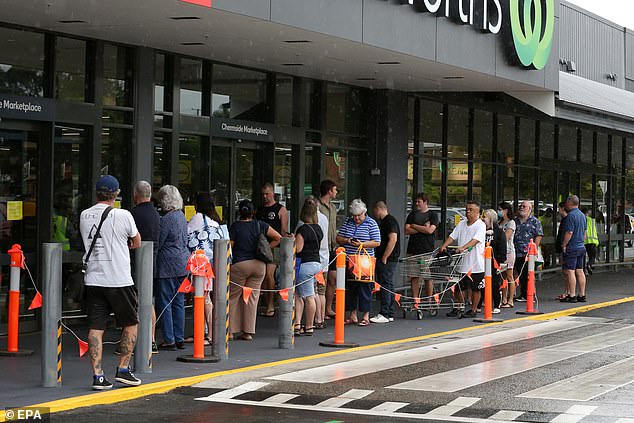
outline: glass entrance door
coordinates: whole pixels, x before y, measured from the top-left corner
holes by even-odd
[[[26,262],[35,278],[36,277],[38,236],[37,217],[38,169],[38,147],[40,135],[37,127],[17,122],[12,125],[4,123],[0,126],[0,250],[5,253],[15,244],[19,244],[26,255]],[[22,277],[20,288],[20,330],[31,330],[35,328],[35,314],[27,310],[35,293],[29,277]],[[7,328],[8,292],[10,269],[8,255],[0,254],[0,333],[6,333]]]
[[[260,188],[263,182],[264,169],[271,160],[264,160],[265,149],[262,145],[254,143],[238,143],[234,141],[214,140],[211,147],[211,185],[214,195],[216,205],[222,213],[222,219],[228,223],[237,220],[236,212],[238,203],[244,199],[250,199],[257,204],[259,197]]]

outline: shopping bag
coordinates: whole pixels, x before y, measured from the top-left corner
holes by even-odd
[[[374,282],[374,275],[376,263],[376,259],[369,254],[363,247],[359,247],[356,253],[348,256],[348,265],[356,281],[365,282]]]

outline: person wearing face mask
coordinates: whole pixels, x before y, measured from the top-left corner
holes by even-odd
[[[514,244],[516,256],[515,276],[519,277],[520,287],[520,296],[515,299],[519,302],[525,302],[527,296],[528,266],[524,264],[526,259],[528,246],[531,238],[538,248],[544,234],[542,226],[538,219],[532,213],[532,205],[528,200],[524,200],[520,203],[518,216],[515,220],[516,226],[516,232],[514,238]]]
[[[498,224],[498,212],[492,209],[484,210],[482,219],[486,226],[486,243],[492,247],[493,251],[493,257],[498,263],[503,263],[507,256],[507,241],[505,232]],[[501,276],[492,266],[492,284],[493,314],[500,314],[501,294],[500,296]],[[484,289],[481,289],[481,296],[479,308],[481,308],[484,296]]]

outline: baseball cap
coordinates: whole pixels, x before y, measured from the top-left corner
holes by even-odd
[[[109,175],[105,175],[98,180],[96,184],[96,191],[109,192],[115,192],[119,190],[119,183],[117,179],[113,176]]]

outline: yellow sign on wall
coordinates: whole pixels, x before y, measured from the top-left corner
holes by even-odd
[[[7,220],[11,221],[12,220],[23,220],[23,201],[7,201]]]

